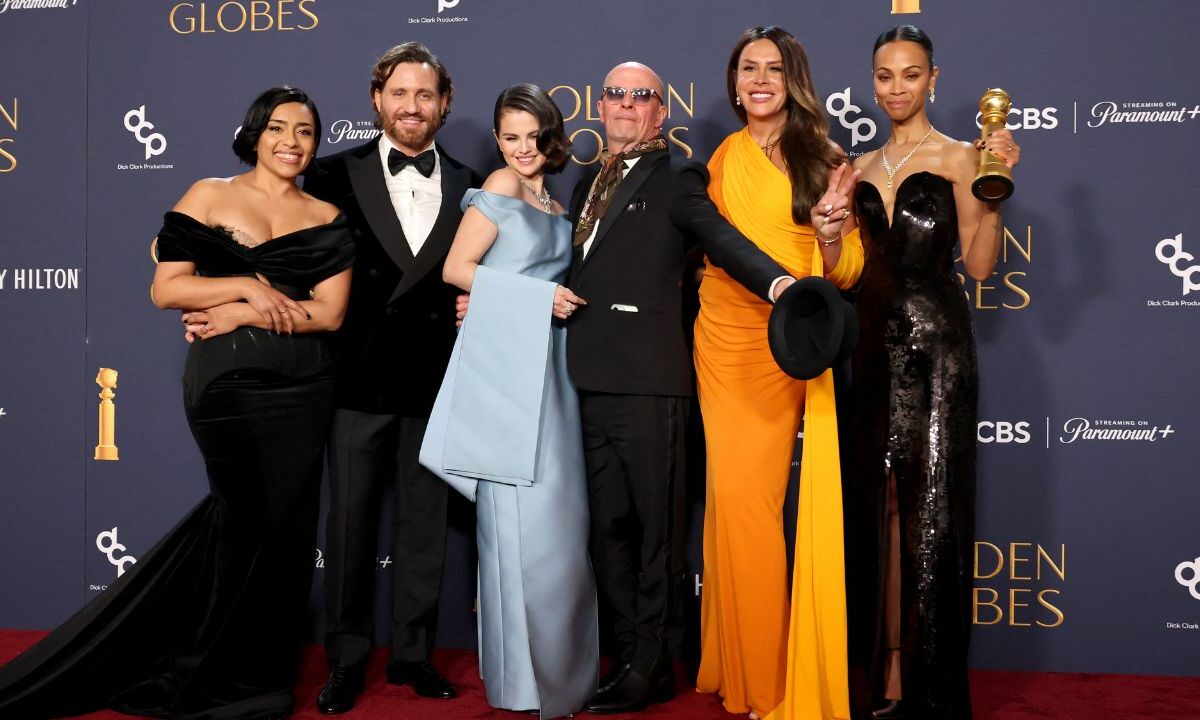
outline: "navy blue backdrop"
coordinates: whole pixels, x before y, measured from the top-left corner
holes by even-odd
[[[550,188],[561,199],[598,151],[597,90],[608,67],[632,58],[655,66],[669,86],[670,137],[675,149],[704,159],[737,124],[725,98],[723,67],[735,38],[747,25],[780,24],[804,43],[837,140],[854,156],[886,140],[886,120],[871,101],[870,50],[877,33],[903,21],[921,25],[934,38],[941,75],[931,117],[937,128],[962,139],[976,135],[976,102],[986,87],[1003,86],[1015,100],[1010,122],[1025,149],[1014,198],[1005,207],[1005,251],[991,280],[963,282],[977,325],[982,381],[974,663],[977,667],[1170,674],[1200,673],[1200,590],[1198,355],[1200,351],[1200,216],[1190,204],[1198,194],[1200,86],[1194,28],[1200,25],[1200,6],[1186,2],[980,2],[976,0],[761,0],[757,2],[609,0],[606,4],[561,0],[229,0],[202,1],[0,0],[0,589],[0,627],[45,629],[93,598],[206,492],[202,464],[183,419],[179,380],[185,348],[175,313],[157,311],[149,302],[150,244],[163,214],[195,179],[241,171],[228,147],[248,102],[265,87],[286,82],[305,88],[319,103],[326,124],[321,153],[337,151],[370,136],[369,71],[378,53],[403,40],[425,41],[450,67],[456,86],[451,118],[439,138],[458,157],[486,172],[496,164],[489,126],[493,98],[510,83],[530,80],[550,90],[567,117],[577,159]],[[470,510],[460,506],[450,544],[440,643],[462,647],[474,643]],[[116,369],[116,462],[96,461],[98,368]]]

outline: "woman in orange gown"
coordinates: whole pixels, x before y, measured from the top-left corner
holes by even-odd
[[[787,719],[849,718],[840,468],[831,372],[807,382],[787,376],[774,361],[766,341],[770,306],[709,263],[700,288],[701,309],[695,327],[695,364],[708,453],[699,691],[720,693],[727,711]],[[710,195],[724,216],[760,248],[796,276],[822,275],[843,290],[856,284],[863,266],[863,248],[847,209],[857,175],[846,168],[843,151],[828,139],[824,110],[813,89],[805,53],[797,41],[781,28],[748,29],[734,48],[728,65],[728,93],[735,112],[747,126],[726,138],[710,160]],[[805,430],[795,563],[790,599],[782,513],[795,442],[804,416]]]

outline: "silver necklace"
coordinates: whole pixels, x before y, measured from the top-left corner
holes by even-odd
[[[544,187],[541,194],[532,188],[519,173],[517,173],[518,181],[541,205],[545,213],[549,214],[553,214],[553,203],[548,189]]]
[[[888,162],[886,155],[886,144],[881,150],[881,154],[882,164],[887,175],[887,186],[890,190],[893,186],[893,178],[905,163],[927,139],[933,130],[932,124],[928,131],[909,153],[902,158],[894,167]]]

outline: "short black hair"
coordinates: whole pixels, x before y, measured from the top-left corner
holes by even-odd
[[[532,115],[538,121],[539,131],[536,146],[546,159],[544,167],[546,173],[556,173],[562,170],[570,155],[570,142],[565,133],[563,117],[560,110],[548,94],[535,84],[521,83],[509,87],[502,91],[495,104],[493,128],[498,137],[500,119],[505,111],[523,111]],[[498,154],[503,155],[498,149]]]
[[[925,50],[929,64],[931,70],[934,66],[933,55],[933,46],[931,38],[921,29],[912,25],[901,25],[884,32],[877,38],[872,52],[873,56],[882,46],[892,42],[905,41],[917,43]]]
[[[299,103],[307,107],[313,116],[315,145],[314,154],[322,133],[322,127],[319,113],[315,104],[303,90],[288,86],[278,86],[266,90],[255,99],[248,109],[242,124],[232,144],[233,151],[243,163],[253,166],[257,165],[257,142],[265,129],[275,108],[283,104],[292,103]]]

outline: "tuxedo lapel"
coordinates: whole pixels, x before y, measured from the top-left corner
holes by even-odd
[[[637,162],[616,188],[604,216],[600,219],[596,234],[587,253],[581,260],[581,267],[586,266],[587,262],[595,255],[606,235],[645,181],[659,162],[669,157],[667,150],[644,154]]]
[[[377,145],[373,143],[367,147],[372,150],[365,155],[353,155],[346,160],[347,173],[359,205],[371,229],[381,246],[396,265],[407,275],[415,260],[391,201],[385,182]]]
[[[441,176],[441,201],[438,215],[434,224],[412,263],[393,292],[389,302],[397,299],[443,261],[453,241],[461,214],[455,211],[470,182],[469,171],[464,167],[455,166],[450,163],[439,145],[436,149],[440,156]]]

